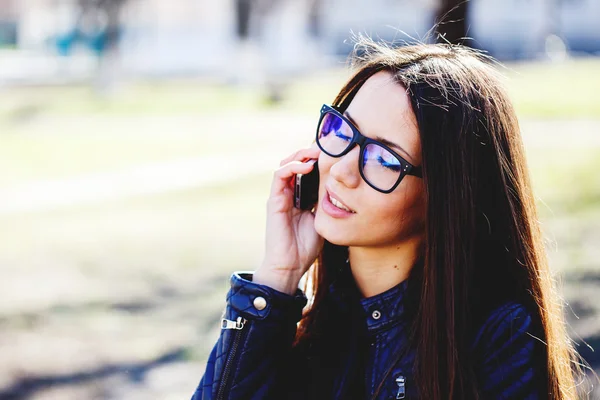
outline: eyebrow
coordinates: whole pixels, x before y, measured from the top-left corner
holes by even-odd
[[[376,135],[373,139],[378,141],[387,146],[390,147],[394,148],[400,151],[410,158],[412,158],[409,153],[405,150],[399,145],[387,139],[377,136]],[[357,123],[356,122],[346,110],[343,115],[349,119],[356,128],[360,131],[360,129]]]

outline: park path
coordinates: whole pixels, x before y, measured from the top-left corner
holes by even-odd
[[[252,162],[242,168],[237,164],[223,163],[224,156],[216,155],[194,158],[188,158],[171,161],[141,165],[114,172],[89,174],[73,178],[31,182],[17,187],[0,191],[0,215],[27,212],[45,211],[58,208],[92,204],[135,196],[142,196],[201,187],[240,179],[273,169],[282,157],[275,152],[265,151],[254,157]],[[238,160],[247,157],[246,151],[226,155]]]

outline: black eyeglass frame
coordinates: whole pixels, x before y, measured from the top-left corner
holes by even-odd
[[[422,178],[422,170],[420,166],[414,166],[386,145],[378,141],[365,136],[355,127],[353,123],[344,116],[340,111],[333,107],[324,104],[321,109],[321,114],[317,125],[316,136],[316,142],[319,148],[326,154],[335,158],[339,158],[345,155],[352,150],[357,143],[360,147],[359,160],[359,171],[361,176],[366,183],[375,190],[385,194],[390,193],[397,187],[406,175],[410,175]],[[368,144],[375,144],[383,148],[388,151],[399,160],[402,165],[399,177],[396,182],[389,190],[385,190],[378,188],[369,182],[363,171],[364,155],[365,149]],[[339,154],[335,155],[325,150],[319,142],[320,127],[323,119],[327,113],[333,114],[340,118],[348,124],[352,130],[353,136],[346,149]]]

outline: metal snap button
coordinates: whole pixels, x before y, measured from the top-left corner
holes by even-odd
[[[260,311],[261,310],[265,309],[267,305],[267,301],[262,297],[257,297],[253,300],[253,304],[256,309]]]
[[[376,310],[372,312],[372,318],[376,320],[380,319],[381,315],[380,311]]]

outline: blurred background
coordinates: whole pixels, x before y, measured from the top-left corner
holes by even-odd
[[[600,124],[600,0],[474,0],[465,3],[443,0],[0,0],[0,399],[188,399],[202,376],[205,360],[216,339],[230,273],[255,268],[263,253],[265,208],[272,172],[292,151],[311,144],[321,104],[330,102],[349,75],[345,60],[352,48],[351,35],[359,32],[397,44],[404,40],[434,42],[440,33],[447,41],[463,43],[486,51],[502,61],[506,84],[518,110],[551,265],[565,300],[569,331],[583,357],[600,372]],[[591,398],[600,399],[596,381]],[[445,21],[435,33],[434,21]]]

